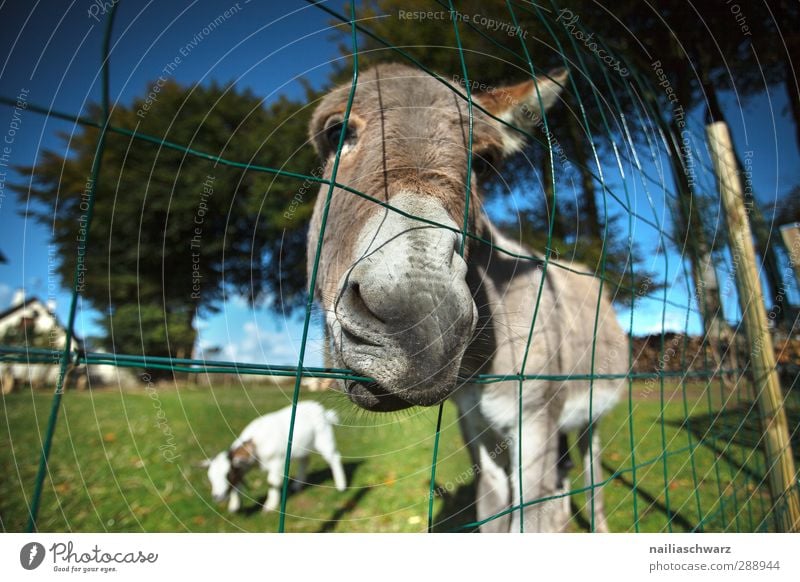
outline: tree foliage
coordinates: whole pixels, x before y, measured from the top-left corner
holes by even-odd
[[[71,289],[78,250],[85,253],[85,270],[80,282],[82,296],[105,315],[100,322],[107,331],[107,343],[119,352],[190,356],[195,337],[194,322],[197,315],[216,311],[225,294],[237,294],[255,303],[273,306],[296,302],[305,285],[304,256],[306,226],[313,201],[311,195],[291,203],[303,183],[299,180],[222,164],[162,145],[108,132],[95,198],[94,212],[88,244],[82,244],[88,210],[87,188],[99,130],[81,126],[73,136],[62,135],[67,153],[45,151],[36,166],[20,170],[32,175],[32,186],[17,185],[19,195],[31,198],[30,215],[52,230],[53,239],[59,250],[58,273],[64,286]],[[115,107],[110,124],[237,162],[309,173],[315,164],[313,150],[305,144],[309,109],[302,103],[281,99],[265,107],[260,98],[249,92],[215,84],[184,87],[170,81],[161,87],[156,100],[136,99],[131,105]],[[90,114],[98,119],[100,111],[95,107]]]

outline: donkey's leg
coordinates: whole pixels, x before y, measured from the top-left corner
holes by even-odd
[[[558,445],[559,445],[558,478],[557,482],[560,484],[560,489],[559,494],[562,495],[561,500],[563,504],[562,510],[569,516],[571,513],[571,497],[567,494],[572,488],[570,476],[570,472],[574,467],[571,457],[567,433],[560,431]]]
[[[464,441],[469,451],[476,488],[476,514],[478,521],[491,518],[510,507],[511,494],[507,469],[509,441],[503,439],[492,429],[488,425],[480,410],[480,402],[481,390],[478,386],[467,384],[462,386],[454,393],[453,398],[459,410],[459,423]],[[507,514],[480,525],[481,532],[508,532],[510,519]]]
[[[509,482],[509,476],[505,467],[508,454],[508,446],[506,441],[486,438],[487,434],[480,441],[477,447],[478,454],[477,477],[477,517],[479,522],[488,519],[508,509],[511,502],[511,490]],[[503,533],[509,531],[510,516],[506,514],[480,525],[480,531],[488,533]]]
[[[591,448],[589,436],[589,426],[579,435],[579,448],[581,452],[585,486],[587,490],[587,512],[591,513],[592,499],[594,504],[594,519],[595,531],[605,533],[609,532],[604,507],[604,499],[602,487],[596,485],[602,481],[602,470],[601,461],[602,453],[599,432],[596,421],[592,426]]]
[[[510,461],[511,484],[513,492],[512,501],[515,505],[557,495],[563,485],[558,467],[559,455],[559,433],[557,422],[547,410],[541,410],[526,417],[522,427],[522,467],[520,465],[518,444],[515,439]],[[525,506],[522,510],[513,511],[510,532],[520,532],[521,514],[524,518],[524,532],[559,532],[567,528],[569,514],[562,499],[553,499]],[[520,499],[520,468],[522,472],[522,499]]]
[[[479,450],[480,446],[479,441],[481,433],[487,429],[486,422],[482,419],[479,407],[480,397],[479,389],[472,385],[463,385],[453,394],[452,399],[456,403],[459,413],[458,420],[464,442],[468,450],[473,467],[480,467],[480,461]]]

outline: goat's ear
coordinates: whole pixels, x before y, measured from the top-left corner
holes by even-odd
[[[488,112],[510,124],[530,133],[535,127],[543,127],[542,111],[547,111],[560,100],[560,95],[569,76],[569,72],[565,67],[551,71],[546,75],[514,85],[495,89],[473,95],[473,99]],[[524,141],[521,135],[503,124],[501,128],[503,135],[503,146],[504,154],[509,155],[523,148]]]
[[[238,468],[248,465],[255,459],[256,453],[255,445],[252,440],[248,440],[237,447],[231,450],[229,454],[230,456],[231,465]]]

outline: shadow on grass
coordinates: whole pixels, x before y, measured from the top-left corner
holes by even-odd
[[[756,403],[742,403],[718,412],[693,416],[684,422],[668,422],[673,426],[690,431],[698,442],[708,447],[716,454],[725,458],[727,462],[739,469],[755,481],[762,481],[764,477],[755,472],[753,467],[743,466],[731,456],[728,450],[730,444],[749,449],[759,449],[763,442],[763,434],[761,418]],[[800,409],[795,398],[787,398],[785,409],[790,432],[793,455],[796,461],[800,461],[800,430],[795,429],[800,426]]]
[[[570,496],[570,508],[572,520],[579,532],[591,532],[591,524],[583,514],[581,508],[574,495]],[[590,507],[586,503],[583,505],[587,505],[586,509],[590,512]]]
[[[477,520],[475,500],[476,496],[476,490],[474,482],[459,487],[452,492],[436,487],[437,495],[444,504],[434,518],[433,527],[433,532],[477,533],[478,528],[465,526]],[[660,511],[675,524],[688,530],[692,530],[693,526],[687,519],[674,511],[667,511],[666,506],[638,485],[637,490],[639,496],[650,508]],[[590,532],[591,527],[581,508],[582,504],[573,495],[570,502],[573,523],[578,531]],[[634,485],[622,475],[617,475],[616,480],[632,490]],[[602,465],[608,473],[613,474],[616,470],[606,463]]]
[[[647,508],[643,511],[654,510],[663,513],[667,520],[667,523],[671,523],[680,527],[687,531],[692,531],[696,528],[691,522],[679,513],[667,508],[665,504],[660,501],[655,497],[638,484],[636,488],[636,492],[641,500],[647,503]],[[624,474],[617,474],[613,479],[633,491],[633,482],[625,477]],[[607,473],[613,475],[619,470],[613,467],[604,460],[602,466]]]
[[[332,532],[340,520],[349,512],[355,509],[366,494],[371,491],[372,487],[362,487],[355,490],[356,492],[340,507],[334,511],[330,517],[325,521],[317,532],[318,533],[327,533]]]
[[[744,464],[731,453],[731,444],[754,450],[760,449],[759,440],[761,436],[758,418],[749,419],[739,411],[726,411],[715,415],[705,415],[691,418],[688,422],[666,422],[665,424],[690,432],[694,438],[695,447],[703,446],[710,450],[718,461],[723,460],[734,469],[759,485],[763,484],[766,477],[758,472],[750,465]],[[756,458],[762,466],[764,462],[763,456],[759,453]]]
[[[296,488],[298,483],[295,479],[290,479],[289,489],[287,493],[287,500],[299,493],[307,487],[320,485],[324,483],[332,480],[332,474],[329,468],[309,472],[304,483],[300,483],[300,488]],[[256,503],[242,509],[242,515],[249,516],[259,513],[263,508],[267,495],[265,493],[256,499]],[[352,483],[354,475],[362,461],[343,462],[343,466],[348,483]],[[349,505],[354,501],[352,500],[346,502],[347,510],[337,510],[334,515],[340,512],[343,514],[352,509]],[[364,494],[356,496],[359,500]],[[334,519],[341,519],[340,515]],[[328,521],[335,518],[331,517]]]
[[[765,469],[767,463],[764,454],[764,441],[763,424],[756,401],[742,403],[713,413],[691,416],[688,421],[667,423],[673,426],[687,431],[695,438],[696,446],[702,446],[708,449],[718,460],[722,460],[730,466],[736,475],[742,475],[755,490],[746,497],[745,502],[751,502],[758,491],[768,492],[768,476]],[[795,462],[800,462],[800,401],[795,390],[787,394],[784,408],[788,423],[792,451]],[[761,512],[768,512],[759,516],[760,522],[756,530],[762,529],[770,523],[780,530],[777,514],[761,506]],[[735,509],[738,497],[734,488],[734,493],[724,497],[733,499]],[[740,510],[734,520],[738,528]]]
[[[716,462],[723,461],[729,466],[735,482],[739,482],[739,477],[752,488],[745,491],[745,499],[741,500],[741,488],[733,487],[732,492],[724,495],[724,501],[732,500],[735,513],[734,520],[727,524],[730,528],[734,523],[738,531],[740,509],[736,510],[738,502],[747,504],[748,516],[752,523],[752,504],[755,495],[768,495],[768,476],[765,469],[767,463],[764,453],[764,425],[756,400],[743,401],[722,410],[691,416],[688,420],[666,422],[671,426],[689,432],[694,438],[696,447],[702,446],[713,454]],[[800,393],[794,388],[795,378],[791,389],[784,391],[784,408],[789,429],[792,452],[796,463],[800,461]],[[771,508],[763,506],[764,497],[757,497],[762,505],[757,509],[759,524],[749,529],[762,530],[772,523],[779,529],[778,518]]]
[[[434,489],[436,496],[442,500],[442,506],[433,519],[433,531],[439,533],[449,532],[464,533],[478,532],[478,528],[465,528],[464,526],[477,520],[475,500],[476,496],[476,487],[474,481],[467,484],[462,485],[450,492],[443,487],[437,486]]]

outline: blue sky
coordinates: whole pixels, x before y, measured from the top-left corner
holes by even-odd
[[[115,26],[111,62],[111,101],[127,104],[143,93],[168,63],[181,56],[180,63],[170,75],[180,83],[230,81],[270,100],[281,94],[299,98],[303,93],[300,77],[320,87],[329,75],[331,60],[339,57],[337,45],[347,39],[330,27],[330,16],[304,2],[230,2],[226,0],[213,3],[120,3]],[[87,12],[98,8],[91,2],[49,2],[4,4],[0,10],[0,56],[0,94],[11,98],[25,90],[31,103],[74,114],[86,113],[87,104],[98,101],[102,26]],[[778,86],[770,94],[742,103],[731,93],[722,98],[739,151],[752,150],[754,187],[762,203],[776,200],[800,181],[800,163],[784,89]],[[200,347],[221,346],[226,359],[283,364],[296,363],[301,327],[300,314],[290,319],[249,307],[239,298],[231,298],[217,315],[199,321]],[[56,300],[59,318],[66,320],[70,295],[47,278],[49,229],[19,216],[24,207],[10,191],[0,198],[0,248],[9,261],[0,267],[0,310],[8,306],[15,288],[24,287],[28,294]],[[56,133],[77,131],[74,124],[24,111],[11,145],[11,164],[33,164],[42,150],[64,148]],[[664,274],[670,285],[667,298],[681,305],[689,301],[679,253],[670,247],[666,254],[655,254],[659,232],[637,222],[633,235],[651,262],[648,268]],[[627,184],[633,205],[641,215],[669,221],[663,194],[653,184],[645,184],[632,168],[624,166],[624,179],[613,165],[605,169],[609,184],[624,197],[623,181]],[[637,305],[634,333],[660,331],[662,315],[667,329],[681,331],[686,324],[685,311],[670,307],[662,314],[661,294],[654,299],[644,299]],[[89,306],[79,312],[78,331],[81,336],[99,333]],[[319,365],[319,322],[314,322],[308,364]],[[13,109],[0,105],[0,131],[5,132],[12,122]],[[203,34],[203,28],[227,10],[232,11],[211,34]],[[646,160],[646,171],[656,177],[663,159]],[[735,295],[729,296],[728,317],[736,317]],[[618,316],[627,329],[630,313],[621,308]],[[5,182],[22,182],[22,177],[9,170]],[[689,332],[699,330],[697,317],[690,316]],[[713,188],[713,178],[707,174],[700,176],[708,188]],[[702,126],[695,118],[694,131],[702,136]],[[502,206],[513,208],[518,202],[512,199]],[[519,192],[519,205],[525,205],[525,195]],[[654,204],[649,207],[648,192]]]

